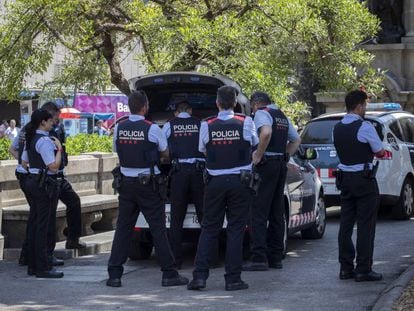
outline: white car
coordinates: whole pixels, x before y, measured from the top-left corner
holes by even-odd
[[[381,205],[387,208],[391,208],[393,219],[408,219],[413,215],[414,199],[413,195],[414,177],[414,115],[408,112],[402,111],[400,104],[390,103],[369,104],[366,112],[365,119],[373,124],[379,135],[387,152],[385,157],[380,160],[374,159],[374,162],[379,161],[379,165],[376,178],[379,186]],[[311,147],[318,151],[319,157],[311,162],[317,169],[324,186],[326,207],[339,205],[339,191],[335,186],[335,180],[333,173],[339,162],[332,140],[332,131],[336,123],[340,121],[345,113],[333,113],[320,116],[310,121],[303,129],[301,133],[302,145],[306,147]]]

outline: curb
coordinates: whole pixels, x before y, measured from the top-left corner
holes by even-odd
[[[373,306],[372,311],[387,311],[392,310],[394,304],[399,298],[408,284],[414,277],[414,265],[409,266],[401,275],[388,286],[384,289],[379,298]]]

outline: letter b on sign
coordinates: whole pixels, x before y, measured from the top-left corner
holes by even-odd
[[[118,102],[117,105],[117,111],[120,112],[130,112],[129,107],[125,104],[121,102]]]

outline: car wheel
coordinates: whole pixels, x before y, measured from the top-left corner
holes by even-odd
[[[325,231],[326,225],[326,209],[323,196],[324,195],[320,194],[318,199],[316,208],[315,213],[315,221],[312,225],[312,226],[308,228],[301,231],[301,234],[302,238],[307,239],[319,239],[323,237]]]
[[[414,196],[413,186],[412,182],[408,179],[406,178],[403,184],[401,191],[400,197],[396,205],[393,206],[392,211],[392,216],[394,219],[401,220],[405,220],[409,219],[412,215],[413,213],[414,203],[414,199],[413,194]]]

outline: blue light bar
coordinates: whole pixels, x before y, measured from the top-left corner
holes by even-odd
[[[400,104],[398,103],[369,103],[367,106],[367,110],[376,111],[395,111],[402,110],[402,108]]]

